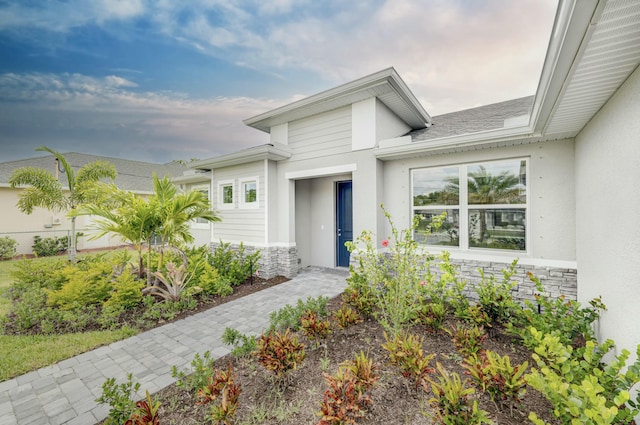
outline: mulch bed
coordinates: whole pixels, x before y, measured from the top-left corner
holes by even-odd
[[[416,388],[388,363],[387,352],[380,347],[385,341],[381,326],[373,320],[367,320],[343,330],[334,328],[332,335],[318,348],[310,349],[314,344],[301,335],[300,339],[307,348],[307,356],[300,368],[290,373],[284,389],[278,389],[271,374],[253,359],[236,359],[229,355],[215,361],[216,368],[226,368],[231,361],[242,388],[235,424],[288,424],[292,425],[315,424],[320,419],[317,414],[326,386],[323,373],[333,374],[341,362],[352,359],[361,351],[367,354],[379,368],[381,377],[372,394],[373,403],[365,417],[358,420],[358,424],[429,424],[434,423],[422,413],[430,412],[429,399],[432,395]],[[161,423],[179,425],[210,423],[208,406],[198,405],[194,394],[175,385],[170,385],[153,396],[162,403],[159,413]],[[527,416],[531,410],[551,424],[557,423],[551,412],[551,406],[539,393],[529,388],[522,405],[514,409],[494,403],[489,396],[478,391],[475,395],[481,408],[487,410],[494,423],[520,425],[529,422]],[[442,332],[430,333],[422,326],[415,326],[410,331],[425,338],[424,348],[425,354],[433,353],[437,354],[432,363],[434,367],[438,361],[449,371],[454,371],[464,376],[461,360],[448,334]],[[496,331],[484,344],[485,348],[510,356],[512,365],[520,364],[527,359],[531,365],[530,353],[511,337]],[[329,304],[329,311],[335,311],[341,306],[341,297],[334,297]]]

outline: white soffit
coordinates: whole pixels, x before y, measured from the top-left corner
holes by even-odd
[[[544,135],[561,134],[577,134],[608,100],[638,66],[640,62],[640,0],[608,0],[596,24],[590,40],[572,75],[544,131]]]

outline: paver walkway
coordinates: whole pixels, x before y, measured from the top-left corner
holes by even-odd
[[[233,327],[244,333],[259,334],[267,327],[270,313],[298,300],[321,295],[332,297],[342,292],[346,286],[346,270],[326,270],[316,268],[303,270],[299,275],[290,281],[261,291],[180,320],[111,344],[7,381],[0,383],[0,425],[62,424],[85,425],[94,424],[107,416],[110,407],[96,404],[95,399],[101,395],[103,382],[112,376],[120,383],[125,382],[127,373],[133,373],[133,381],[141,383],[141,398],[146,389],[153,393],[173,383],[171,372],[172,365],[184,369],[188,368],[195,354],[210,351],[215,358],[228,354],[229,350],[221,341],[221,335],[226,327]]]

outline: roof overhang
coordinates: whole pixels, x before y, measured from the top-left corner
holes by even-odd
[[[211,173],[207,171],[202,173],[200,170],[187,170],[183,175],[175,177],[171,179],[174,183],[181,184],[187,184],[202,183],[207,182],[211,180]]]
[[[383,70],[351,82],[300,100],[248,119],[244,120],[244,124],[269,133],[271,127],[339,108],[373,97],[377,98],[403,120],[413,129],[423,128],[431,123],[431,118],[393,67]]]
[[[640,63],[640,10],[637,0],[560,0],[529,123],[523,126],[467,134],[418,142],[403,143],[402,138],[381,142],[374,152],[377,158],[385,160],[466,150],[572,138],[578,134],[634,71]]]
[[[269,160],[280,161],[291,157],[291,151],[284,145],[275,143],[271,143],[220,156],[193,162],[189,164],[190,169],[209,170],[248,163],[261,160]]]

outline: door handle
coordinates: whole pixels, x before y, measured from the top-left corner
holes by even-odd
[[[341,229],[337,229],[337,236],[341,236]]]

